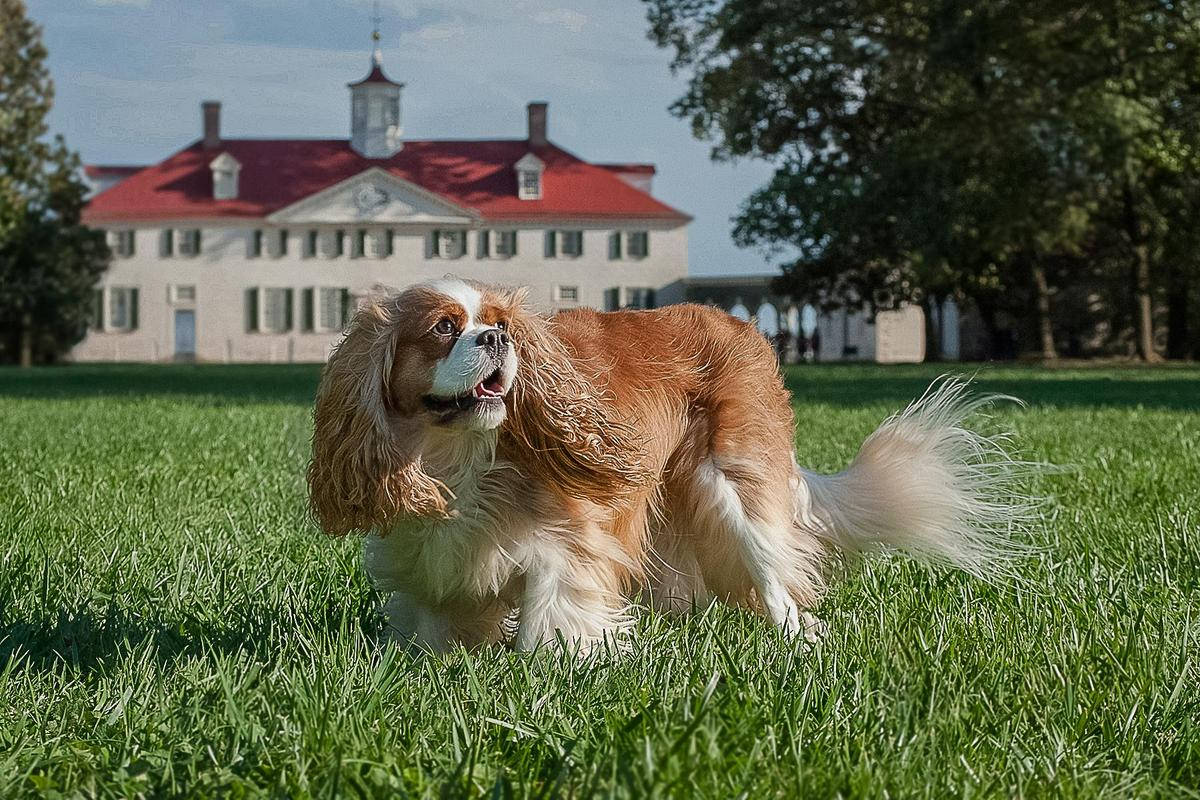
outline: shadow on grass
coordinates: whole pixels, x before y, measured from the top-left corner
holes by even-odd
[[[849,408],[879,405],[901,408],[924,393],[932,380],[945,373],[974,377],[973,385],[976,391],[1012,395],[1031,406],[1108,408],[1117,407],[1139,407],[1178,410],[1200,410],[1200,370],[1193,367],[1139,368],[1135,367],[1055,369],[1018,365],[996,367],[974,364],[924,364],[908,366],[849,365],[792,366],[785,370],[785,381],[796,405],[819,404]]]
[[[1200,411],[1200,368],[1193,366],[1149,368],[1110,366],[1052,369],[1031,365],[989,365],[949,363],[893,366],[862,364],[788,366],[785,370],[786,383],[797,404],[819,404],[850,408],[877,405],[900,408],[923,393],[931,381],[944,372],[976,376],[977,390],[1010,394],[1032,405],[1067,407],[1138,407]],[[313,400],[321,369],[319,364],[232,365],[88,364],[22,370],[14,368],[0,368],[0,397],[64,399],[98,397],[147,397],[191,399],[204,403],[235,404],[263,402],[310,406]]]
[[[171,664],[181,659],[240,653],[270,661],[286,646],[284,639],[296,632],[280,625],[280,620],[293,619],[292,625],[300,624],[308,631],[335,631],[356,636],[359,630],[371,640],[379,638],[372,620],[348,615],[344,607],[331,607],[303,618],[303,622],[294,619],[295,613],[271,603],[251,602],[221,620],[205,619],[185,611],[173,618],[150,616],[115,607],[100,610],[86,607],[39,610],[34,617],[0,623],[0,674],[8,670],[50,672],[66,669],[85,674],[106,670],[115,660],[144,649],[157,664]]]
[[[24,370],[13,368],[0,368],[0,397],[66,399],[96,397],[163,397],[196,398],[211,402],[235,404],[255,402],[312,405],[321,369],[319,364],[254,365],[136,364],[90,364],[47,367]]]

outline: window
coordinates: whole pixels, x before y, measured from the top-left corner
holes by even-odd
[[[611,260],[617,260],[621,259],[622,250],[621,243],[621,232],[615,231],[609,234],[608,241],[608,258]]]
[[[111,331],[129,331],[136,330],[138,326],[138,289],[133,287],[110,287],[106,290],[108,295],[107,310],[107,317],[104,321],[103,329]]]
[[[169,288],[168,301],[174,304],[194,302],[196,297],[196,289],[195,285],[190,285],[174,284]]]
[[[292,316],[293,290],[289,288],[274,288],[254,287],[246,290],[246,327],[249,332],[281,333],[292,330]]]
[[[302,295],[302,326],[304,331],[315,332],[341,331],[349,320],[350,294],[348,289],[333,287],[310,287],[304,289]]]
[[[278,231],[278,256],[282,257],[288,255],[289,233],[287,229],[282,229]]]
[[[313,228],[307,231],[305,239],[304,256],[308,258],[313,258],[318,255],[319,239],[319,232]]]
[[[604,305],[605,311],[614,311],[620,309],[620,290],[618,286],[604,290]]]
[[[346,236],[344,230],[340,229],[336,231],[334,243],[335,243],[333,257],[341,257],[345,255],[345,240]]]
[[[344,289],[322,287],[319,291],[319,325],[323,330],[332,331],[341,330],[345,323],[345,314],[348,296],[348,291]]]
[[[466,248],[466,230],[436,230],[431,233],[430,244],[431,257],[438,258],[457,258],[465,254]]]
[[[201,253],[201,231],[197,229],[180,230],[179,254],[185,256],[195,256]]]
[[[248,243],[248,257],[255,258],[261,257],[263,246],[263,231],[260,229],[256,229],[251,232],[250,239]]]
[[[170,257],[174,255],[174,229],[164,229],[160,234],[160,255],[163,257]]]
[[[517,255],[517,233],[515,230],[495,231],[495,255],[499,257],[507,258]]]
[[[280,333],[292,330],[292,316],[293,290],[289,288],[267,287],[257,287],[246,290],[246,309],[247,329],[253,332]]]
[[[541,172],[538,170],[528,169],[526,170],[520,170],[518,176],[519,186],[519,190],[518,194],[520,199],[540,199],[542,193]]]
[[[583,235],[582,231],[576,230],[561,232],[562,244],[562,255],[570,257],[577,257],[583,254]]]
[[[648,232],[644,231],[637,231],[628,233],[628,255],[632,258],[643,258],[649,255],[649,241]]]
[[[115,233],[115,251],[118,256],[126,258],[133,256],[135,253],[135,230],[122,230]]]
[[[567,303],[574,303],[578,302],[578,286],[557,286],[557,301]]]
[[[360,258],[366,255],[367,251],[367,239],[368,233],[366,229],[356,229],[354,236],[353,245],[351,253],[351,257],[356,258]]]
[[[626,297],[625,307],[633,309],[649,309],[654,308],[654,304],[655,294],[653,289],[647,288],[626,287],[625,291]]]
[[[546,230],[544,238],[544,258],[555,258],[557,255],[557,232],[553,230]]]

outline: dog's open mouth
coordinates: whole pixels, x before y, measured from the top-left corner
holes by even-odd
[[[502,403],[505,391],[500,368],[496,370],[477,384],[468,392],[450,397],[442,397],[427,395],[423,397],[424,405],[431,411],[438,414],[445,414],[468,410],[482,404]]]

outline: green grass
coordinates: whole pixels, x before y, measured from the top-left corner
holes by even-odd
[[[616,662],[579,665],[552,651],[529,656],[487,650],[416,659],[380,645],[375,596],[357,565],[357,541],[329,541],[306,519],[303,483],[316,367],[79,367],[0,373],[0,796],[255,795],[855,797],[1200,797],[1200,370],[984,368],[981,387],[1019,395],[1031,405],[999,411],[992,420],[1013,429],[1024,455],[1071,468],[1033,478],[1029,488],[1050,498],[1036,540],[1045,554],[1020,565],[1022,582],[998,587],[897,559],[876,558],[853,570],[818,609],[831,633],[816,647],[795,646],[747,615],[716,607],[685,621],[645,616],[633,652]],[[800,463],[830,471],[843,466],[872,426],[922,390],[939,368],[821,367],[789,370],[797,407]]]

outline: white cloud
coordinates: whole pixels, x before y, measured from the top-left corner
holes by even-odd
[[[424,26],[417,32],[417,36],[424,41],[439,42],[455,39],[460,39],[466,34],[467,26],[460,21],[439,23]]]
[[[543,24],[561,26],[574,33],[580,33],[591,20],[588,16],[577,11],[563,8],[557,8],[537,13],[533,17],[534,21]]]

